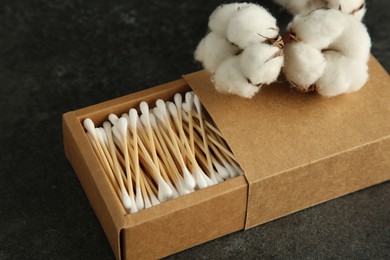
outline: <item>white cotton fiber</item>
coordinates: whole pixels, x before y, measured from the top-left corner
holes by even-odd
[[[279,74],[283,64],[284,59],[282,55],[279,53],[280,49],[274,46],[267,44],[261,43],[257,43],[245,49],[241,55],[240,61],[240,65],[243,73],[250,81],[253,85],[265,84],[269,84],[275,81]]]
[[[291,42],[285,46],[284,52],[285,58],[285,65],[283,69],[285,75],[289,81],[306,89],[317,81],[322,74],[324,70],[326,65],[326,61],[322,54],[319,50],[315,48],[310,45],[303,42]]]
[[[345,27],[348,21],[346,21],[346,16],[337,10],[321,9],[313,12],[309,15],[303,16],[296,16],[293,20],[288,26],[289,30],[297,35],[299,39],[308,44],[316,48],[321,49],[326,48],[338,38],[342,34]]]
[[[210,72],[214,73],[216,69],[223,60],[234,55],[238,52],[238,48],[230,43],[224,38],[220,37],[217,33],[211,32],[206,35],[206,36],[198,45],[194,55],[196,60],[201,62],[204,68]]]
[[[346,13],[352,15],[356,19],[360,21],[361,21],[365,14],[366,10],[365,5],[365,1],[363,0],[328,0],[327,3],[327,7],[334,9],[340,10],[341,12]]]
[[[279,33],[279,29],[276,24],[276,20],[267,10],[260,6],[256,5],[251,5],[247,7],[239,10],[238,10],[229,23],[227,29],[227,39],[231,42],[243,49],[255,43],[263,42],[269,39],[273,39],[277,37]]]
[[[334,41],[335,42],[328,47],[331,49],[335,49],[340,51],[346,56],[352,58],[358,59],[364,62],[368,61],[370,54],[371,42],[370,37],[364,24],[350,16],[346,16],[347,22],[344,29],[344,33]]]
[[[217,7],[210,16],[208,25],[210,30],[218,34],[222,37],[226,38],[226,32],[228,24],[237,11],[241,9],[245,8],[251,5],[252,4],[244,3],[232,3],[230,4],[223,4]]]
[[[330,97],[338,95],[349,92],[353,92],[358,90],[364,85],[368,78],[368,71],[367,64],[358,60],[351,59],[344,56],[339,52],[329,51],[324,54],[325,58],[327,61],[327,66],[322,75],[316,83],[318,93],[324,96]]]
[[[329,8],[339,10],[344,13],[350,14],[358,20],[362,20],[364,16],[366,11],[365,4],[365,0],[273,0],[275,2],[283,7],[293,15],[306,15],[312,11],[317,9],[324,8]]]
[[[333,9],[316,10],[304,17],[298,17],[289,25],[291,29],[296,35],[298,42],[294,41],[287,42],[285,46],[285,66],[283,70],[287,78],[292,84],[305,88],[312,84],[315,85],[318,93],[323,96],[330,97],[359,90],[365,83],[368,79],[368,68],[367,64],[370,53],[371,41],[366,28],[361,22],[350,15]],[[321,33],[315,38],[310,34],[317,31]],[[329,28],[324,28],[325,24]]]
[[[295,15],[302,14],[304,15],[308,13],[313,10],[326,7],[326,1],[324,0],[275,0],[273,1],[282,6],[286,9],[292,14]]]
[[[247,79],[242,72],[240,66],[240,55],[236,55],[227,59],[219,66],[214,75],[213,78],[216,90],[223,93],[227,93],[234,94],[247,98],[251,98],[258,92],[260,88],[249,83]]]

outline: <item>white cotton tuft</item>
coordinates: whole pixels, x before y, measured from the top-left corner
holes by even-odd
[[[283,69],[285,75],[289,81],[293,83],[306,89],[317,81],[322,74],[326,66],[326,61],[321,52],[317,49],[303,42],[291,42],[285,46],[284,52],[285,56],[285,65]]]
[[[364,16],[366,11],[365,2],[364,0],[273,0],[275,2],[283,7],[293,15],[308,15],[311,11],[322,8],[329,8],[338,10],[342,12],[350,15],[356,19],[361,21]]]
[[[97,135],[94,123],[93,122],[90,118],[88,118],[84,120],[83,124],[85,129],[95,138],[97,138]]]
[[[142,188],[138,187],[136,189],[136,196],[135,203],[138,210],[141,210],[145,208],[145,206],[143,198],[141,193],[141,189]]]
[[[234,16],[230,21],[227,28],[227,39],[231,42],[243,49],[255,43],[263,42],[269,39],[275,39],[279,33],[279,29],[276,24],[276,20],[267,10],[262,7],[258,5],[251,5],[247,7],[239,10],[238,10]]]
[[[274,0],[274,2],[275,2],[283,7],[291,13],[291,14],[296,15],[300,14],[304,15],[308,13],[313,10],[326,7],[326,3],[325,0]]]
[[[348,22],[344,14],[336,10],[323,9],[319,9],[305,16],[296,16],[293,20],[289,25],[288,28],[292,33],[296,34],[299,39],[304,42],[314,47],[319,49],[328,48],[330,44],[334,42],[344,31],[345,26]]]
[[[224,179],[226,179],[230,178],[230,175],[228,170],[226,169],[220,164],[215,160],[213,160],[213,164],[217,171],[220,176]]]
[[[346,16],[347,23],[344,30],[345,31],[334,43],[329,46],[329,49],[335,49],[341,52],[346,56],[352,58],[360,60],[367,63],[370,56],[371,40],[367,30],[366,26],[362,23],[350,16]]]
[[[224,38],[213,32],[211,32],[206,35],[206,37],[201,40],[196,49],[194,56],[197,61],[201,62],[204,68],[212,73],[214,73],[217,68],[223,60],[236,54],[240,50]]]
[[[338,0],[340,1],[335,1],[339,4],[337,7],[333,5],[332,8],[336,9],[336,8],[340,10],[341,12],[346,13],[351,15],[356,19],[360,21],[362,20],[364,15],[365,15],[366,11],[365,1],[363,0]]]
[[[365,83],[368,79],[368,68],[366,63],[361,61],[348,58],[342,55],[338,52],[333,51],[329,51],[324,54],[327,61],[327,65],[325,70],[321,77],[316,83],[317,91],[320,95],[328,97],[336,96],[344,93],[353,92],[359,90]]]
[[[255,85],[264,84],[269,84],[275,81],[277,78],[283,65],[284,59],[279,53],[280,49],[274,46],[267,44],[261,43],[257,43],[245,49],[241,55],[240,62],[243,74],[249,79],[251,83]]]
[[[251,5],[252,4],[244,3],[233,3],[229,4],[223,4],[217,7],[210,16],[208,25],[210,30],[218,34],[222,37],[226,38],[226,32],[228,24],[233,16],[235,15],[238,10],[243,9]]]
[[[160,202],[164,202],[171,198],[172,198],[173,194],[173,190],[172,190],[167,182],[159,175],[158,176],[157,182],[158,190],[158,198]]]
[[[218,68],[213,77],[214,82],[216,90],[222,93],[226,93],[235,94],[245,98],[251,98],[259,91],[260,87],[255,86],[249,83],[248,80],[242,72],[240,66],[240,55],[229,58],[224,61]]]
[[[336,10],[329,9],[327,10],[316,10],[304,17],[296,17],[289,26],[295,37],[298,42],[294,41],[287,42],[285,48],[285,63],[284,72],[286,77],[292,84],[307,89],[310,85],[314,85],[318,93],[323,96],[330,97],[351,92],[356,91],[362,87],[368,79],[368,73],[367,64],[370,54],[371,41],[366,28],[363,24],[352,16]],[[313,37],[310,32],[320,32],[317,37]],[[339,23],[332,23],[332,22],[339,21]],[[329,28],[324,29],[324,25]]]

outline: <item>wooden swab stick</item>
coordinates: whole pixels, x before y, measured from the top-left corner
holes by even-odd
[[[167,137],[163,139],[161,134],[166,134],[164,130],[165,129],[160,128],[160,126],[157,122],[154,116],[152,117],[153,116],[150,117],[152,125],[161,143],[165,142],[169,147],[171,151],[175,156],[182,169],[183,176],[186,187],[190,190],[194,189],[196,185],[196,183],[195,179],[189,171],[184,160],[177,142],[175,138],[174,139],[175,134],[170,132],[171,136],[171,139]],[[159,118],[159,120],[163,122],[165,121],[164,117],[159,110],[160,109],[155,108],[154,110],[153,108],[154,115]],[[165,108],[165,103],[164,106]]]
[[[130,208],[130,213],[134,213],[138,211],[137,207],[136,206],[134,193],[132,181],[132,173],[130,169],[130,161],[128,147],[127,143],[128,135],[128,129],[127,131],[128,125],[128,121],[124,118],[119,118],[117,124],[118,129],[120,134],[121,134],[121,139],[124,156],[125,162],[125,169],[127,177],[127,181],[129,189],[129,194],[132,204]]]
[[[157,155],[154,143],[152,131],[149,118],[149,108],[147,103],[145,102],[141,102],[140,105],[141,114],[145,116],[146,128],[147,133],[150,146],[154,163],[155,163],[157,170],[159,170],[158,158]]]
[[[87,136],[93,148],[96,155],[97,155],[103,169],[110,181],[110,182],[114,188],[114,189],[118,196],[120,196],[121,193],[119,189],[113,176],[113,174],[107,166],[108,166],[104,161],[103,157],[105,157],[101,154],[100,154],[99,150],[97,147],[93,137],[92,138],[92,134],[89,132],[88,131]]]
[[[186,136],[183,129],[183,126],[179,120],[178,115],[178,110],[177,112],[176,107],[172,102],[168,103],[168,108],[172,116],[173,120],[176,125],[177,129],[179,129],[179,133],[181,137],[180,139],[183,140],[182,145],[184,142],[184,149],[186,150],[188,157],[195,168],[196,170],[201,169],[198,164],[196,160],[195,156],[191,149]],[[217,184],[218,182],[214,174],[214,169],[213,171],[212,164],[211,164],[207,166],[211,166],[211,167],[208,167],[208,169],[210,176],[212,182],[208,182],[208,178],[205,178],[209,185]],[[207,148],[205,149],[206,151],[206,156],[208,153],[208,157],[209,156],[207,144],[206,143]]]
[[[208,132],[207,134],[206,132],[207,140],[208,140],[212,142],[221,149],[222,152],[227,154],[228,156],[234,160],[236,160],[234,155],[223,145],[222,145],[220,141],[216,140],[216,138]],[[194,123],[193,128],[196,130],[201,134],[202,131],[200,126],[195,124]],[[186,116],[184,116],[185,120],[187,121],[190,119]]]
[[[169,186],[164,180],[161,176],[159,171],[157,170],[156,166],[153,161],[142,140],[141,140],[138,135],[137,137],[139,148],[141,148],[141,152],[139,154],[145,161],[143,162],[146,162],[146,166],[158,184],[158,196],[160,201],[165,201],[171,197],[173,193]],[[114,135],[118,135],[114,133],[117,132],[115,127],[113,127],[113,131]],[[129,141],[129,146],[131,146],[131,144]],[[140,124],[137,124],[137,128],[138,126]],[[124,117],[122,118],[126,120]]]
[[[186,155],[186,158],[189,159],[190,164],[192,165],[192,169],[195,175],[195,178],[199,188],[205,188],[214,184],[212,180],[206,175],[200,167],[194,156],[190,154],[189,150],[185,149],[184,145],[181,143],[179,137],[176,135],[172,136],[176,139],[176,141],[180,148],[180,150],[183,150]],[[170,139],[164,131],[163,135],[167,143],[172,139]]]
[[[214,167],[216,168],[218,174],[217,177],[218,180],[218,175],[220,175],[223,179],[227,179],[230,178],[230,175],[228,171],[218,163],[214,155],[215,154],[211,154],[212,159]],[[194,139],[197,146],[196,147],[202,151],[197,153],[195,154],[203,154],[205,153],[202,140],[201,141],[201,137],[196,134],[193,136],[195,137]],[[188,127],[185,125],[183,125],[184,130],[188,133],[189,131]],[[206,159],[203,159],[206,164],[207,164]],[[220,182],[222,181],[221,179]]]
[[[150,119],[150,123],[153,129],[153,137],[156,142],[156,149],[159,155],[159,157],[167,168],[167,172],[175,183],[176,188],[178,188],[179,193],[183,195],[184,194],[188,194],[192,190],[184,190],[182,182],[184,181],[182,176],[181,176],[172,156],[165,142],[161,136],[159,129],[155,127],[156,125],[154,114],[150,114],[149,119]],[[141,115],[141,121],[145,126],[147,118]]]
[[[149,107],[147,103],[145,102],[141,102],[140,104],[140,108],[142,115],[145,118],[144,121],[146,128],[149,142],[153,157],[153,161],[164,177],[167,183],[170,187],[173,193],[173,197],[178,197],[179,195],[176,190],[174,186],[172,184],[169,178],[164,169],[160,169],[160,164],[159,159],[157,155],[157,151],[156,147],[153,133],[152,128],[150,124],[149,113]]]
[[[144,203],[141,192],[140,181],[139,159],[138,146],[137,122],[138,116],[137,111],[134,109],[130,109],[129,112],[128,123],[129,121],[129,127],[133,136],[132,140],[133,142],[133,148],[131,151],[132,156],[133,160],[133,163],[135,170],[136,194],[136,204],[139,209],[143,209],[144,207]]]
[[[194,153],[195,153],[194,135],[193,130],[194,132],[193,125],[192,111],[193,101],[192,93],[188,92],[185,95],[185,97],[186,103],[182,104],[182,107],[187,107],[187,109],[184,109],[188,111],[188,116],[189,132],[189,136],[191,148]],[[181,114],[180,112],[181,119],[184,112],[185,113],[181,108]]]

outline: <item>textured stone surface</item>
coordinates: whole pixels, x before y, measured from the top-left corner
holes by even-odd
[[[125,1],[1,0],[0,5],[0,152],[0,259],[112,259],[113,255],[103,232],[71,167],[65,158],[62,145],[61,117],[64,112],[83,107],[177,79],[182,75],[199,69],[192,56],[195,46],[205,33],[209,14],[222,1],[181,1],[175,5],[169,1],[152,1],[130,0]],[[303,211],[244,232],[238,232],[169,257],[173,259],[204,258],[278,258],[317,259],[321,258],[390,259],[390,183],[388,182]],[[389,72],[390,67],[388,1],[369,1],[366,22],[373,40],[372,52]],[[261,1],[278,19],[282,29],[291,18],[270,1]]]

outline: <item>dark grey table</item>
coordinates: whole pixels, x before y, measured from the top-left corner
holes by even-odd
[[[0,259],[112,259],[113,255],[103,232],[70,165],[65,158],[62,145],[61,117],[63,113],[177,79],[183,74],[199,70],[200,66],[193,61],[193,52],[196,45],[206,32],[208,16],[221,1],[149,1],[133,0],[119,1],[49,0],[0,0],[0,152]],[[320,205],[246,231],[241,231],[171,256],[172,259],[215,258],[233,258],[320,259],[324,258],[359,259],[390,259],[390,181]],[[365,19],[373,40],[372,51],[386,69],[390,70],[389,36],[389,2],[385,0],[368,1],[368,12]],[[278,19],[280,27],[284,27],[291,17],[270,1],[261,1]]]

